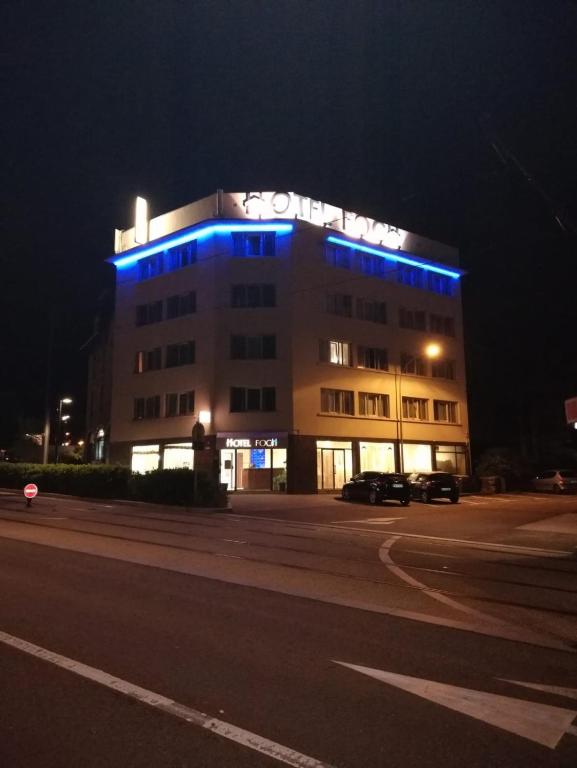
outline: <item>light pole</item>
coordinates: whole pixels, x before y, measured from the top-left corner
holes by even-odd
[[[399,469],[402,474],[404,470],[403,430],[402,374],[406,373],[408,366],[416,360],[415,355],[407,359],[404,363],[400,363],[395,373],[395,394],[397,414],[397,443],[399,447]],[[442,353],[442,348],[437,342],[431,342],[426,344],[423,351],[425,356],[429,359],[437,359]],[[398,378],[398,388],[397,385],[397,376]]]
[[[55,450],[55,463],[59,464],[59,452],[61,436],[61,422],[67,422],[70,418],[70,414],[62,414],[62,406],[70,404],[74,401],[69,397],[63,397],[59,399],[57,415],[56,441]]]

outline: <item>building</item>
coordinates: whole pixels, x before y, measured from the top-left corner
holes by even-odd
[[[368,469],[409,471],[439,469],[468,473],[468,429],[459,268],[457,250],[372,219],[290,192],[218,193],[149,220],[145,202],[139,198],[134,228],[116,232],[115,255],[109,259],[117,271],[113,340],[111,417],[107,448],[110,461],[130,464],[135,471],[193,465],[191,430],[197,419],[204,423],[210,448],[217,453],[221,480],[232,490],[273,490],[310,493],[337,489],[355,472]],[[439,356],[429,361],[423,351],[434,340]]]

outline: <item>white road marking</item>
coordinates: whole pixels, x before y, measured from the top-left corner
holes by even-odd
[[[408,574],[393,562],[390,552],[393,545],[399,540],[400,536],[393,536],[382,544],[379,550],[379,559],[382,561],[389,571],[405,582],[422,590],[422,593],[444,604],[481,620],[500,625],[512,626],[507,622],[460,603],[435,589],[429,587]]]
[[[563,736],[567,733],[575,734],[572,723],[577,715],[577,711],[544,704],[520,700],[501,695],[458,687],[429,680],[397,674],[381,670],[339,661],[335,663],[443,706],[550,748],[555,749]]]
[[[19,638],[0,631],[0,642],[11,647],[60,667],[140,702],[184,720],[191,724],[207,730],[278,761],[299,768],[332,768],[329,764],[303,754],[251,732],[176,702],[171,699],[126,681],[95,668],[53,652]]]
[[[364,523],[382,525],[390,525],[398,520],[407,519],[404,517],[378,517],[376,518],[370,518],[358,520],[333,521],[333,524],[340,522],[347,523]]]
[[[577,535],[577,513],[572,512],[558,515],[523,525],[517,527],[517,530],[523,530],[540,531],[573,535]]]
[[[546,685],[513,680],[502,678],[498,678],[504,681],[512,684],[540,691],[551,693],[556,695],[574,699],[577,699],[577,689],[557,686]]]

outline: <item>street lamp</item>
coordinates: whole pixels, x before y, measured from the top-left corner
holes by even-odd
[[[59,399],[57,414],[56,444],[55,447],[55,464],[59,463],[59,452],[61,436],[61,424],[70,420],[70,414],[62,414],[62,409],[63,405],[68,405],[73,402],[72,398],[66,396]]]
[[[407,372],[407,367],[417,360],[415,356],[411,356],[398,366],[398,371],[395,371],[395,391],[397,414],[397,440],[399,448],[399,463],[400,473],[404,472],[403,428],[402,375]],[[441,345],[435,342],[429,342],[423,347],[424,356],[431,360],[440,357],[443,351]],[[398,389],[397,386],[397,375],[398,377]]]

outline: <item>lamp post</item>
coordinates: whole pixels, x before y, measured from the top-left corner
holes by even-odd
[[[415,355],[407,359],[403,364],[399,364],[398,369],[395,373],[395,394],[397,414],[397,443],[399,447],[399,469],[402,474],[404,470],[403,430],[402,385],[402,376],[407,370],[408,366],[416,360]],[[423,351],[425,356],[429,359],[437,359],[442,353],[442,348],[437,342],[431,342],[426,344]],[[397,385],[397,376],[398,378],[398,388]]]
[[[69,397],[63,397],[59,399],[57,414],[56,440],[55,451],[55,463],[59,464],[59,452],[61,436],[61,426],[62,422],[67,422],[70,418],[70,414],[62,414],[62,406],[70,404],[74,401]]]

